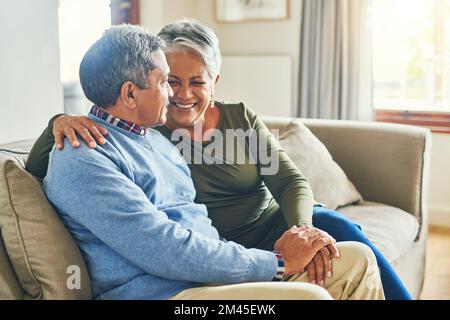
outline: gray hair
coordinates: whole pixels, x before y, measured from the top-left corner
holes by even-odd
[[[107,107],[115,104],[120,94],[121,85],[126,81],[130,81],[137,85],[140,89],[149,88],[148,75],[155,67],[152,56],[155,51],[165,48],[163,42],[157,37],[145,31],[142,27],[129,25],[121,25],[111,27],[105,31],[102,37],[91,46],[84,56],[80,65],[79,73],[81,85],[85,94],[88,99],[100,107]]]
[[[169,52],[172,50],[181,50],[186,49],[194,51],[201,56],[210,75],[213,78],[220,73],[222,59],[219,47],[219,41],[213,30],[208,27],[203,25],[196,21],[191,19],[185,19],[185,20],[174,22],[166,25],[159,31],[158,36],[165,41],[166,47],[164,51]]]

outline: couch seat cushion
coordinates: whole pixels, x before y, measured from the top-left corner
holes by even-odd
[[[416,237],[419,229],[419,224],[416,218],[412,215],[400,209],[379,203],[366,201],[360,204],[343,207],[338,210],[355,223],[361,226],[363,231],[374,244],[385,256],[390,263],[399,258],[410,246]]]

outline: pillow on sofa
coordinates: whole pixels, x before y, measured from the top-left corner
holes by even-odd
[[[22,300],[24,295],[22,288],[21,288],[9,259],[1,236],[0,239],[0,300]]]
[[[44,194],[39,183],[13,160],[0,156],[0,214],[0,227],[7,252],[20,284],[25,292],[25,299],[90,299],[92,294],[89,275],[84,261],[78,247]],[[79,283],[75,277],[74,270],[79,272]]]
[[[358,203],[362,201],[362,197],[353,184],[340,167],[333,159],[331,155],[323,143],[299,120],[294,120],[280,131],[279,140],[280,145],[287,153],[290,158],[305,176],[308,180],[313,192],[315,200],[325,205],[332,210],[342,206],[354,203]]]

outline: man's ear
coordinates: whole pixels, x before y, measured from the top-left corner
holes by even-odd
[[[136,104],[137,86],[130,81],[125,81],[122,85],[120,91],[120,97],[124,105],[129,108],[135,108]]]

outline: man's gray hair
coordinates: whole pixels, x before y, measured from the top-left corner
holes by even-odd
[[[164,48],[164,44],[158,37],[147,32],[142,27],[129,25],[121,25],[111,27],[105,31],[102,37],[91,46],[84,56],[81,63],[79,72],[80,80],[84,93],[89,100],[100,107],[107,107],[115,104],[120,94],[121,85],[126,81],[130,81],[137,85],[140,89],[145,89],[149,87],[148,78],[149,74],[155,67],[152,57],[152,54],[156,51]]]
[[[213,30],[192,19],[184,19],[186,20],[179,21],[165,25],[159,32],[158,35],[161,39],[165,41],[166,46],[165,51],[169,52],[172,50],[181,50],[185,49],[192,50],[201,56],[210,75],[213,78],[219,74],[222,60],[219,45],[218,39]]]

